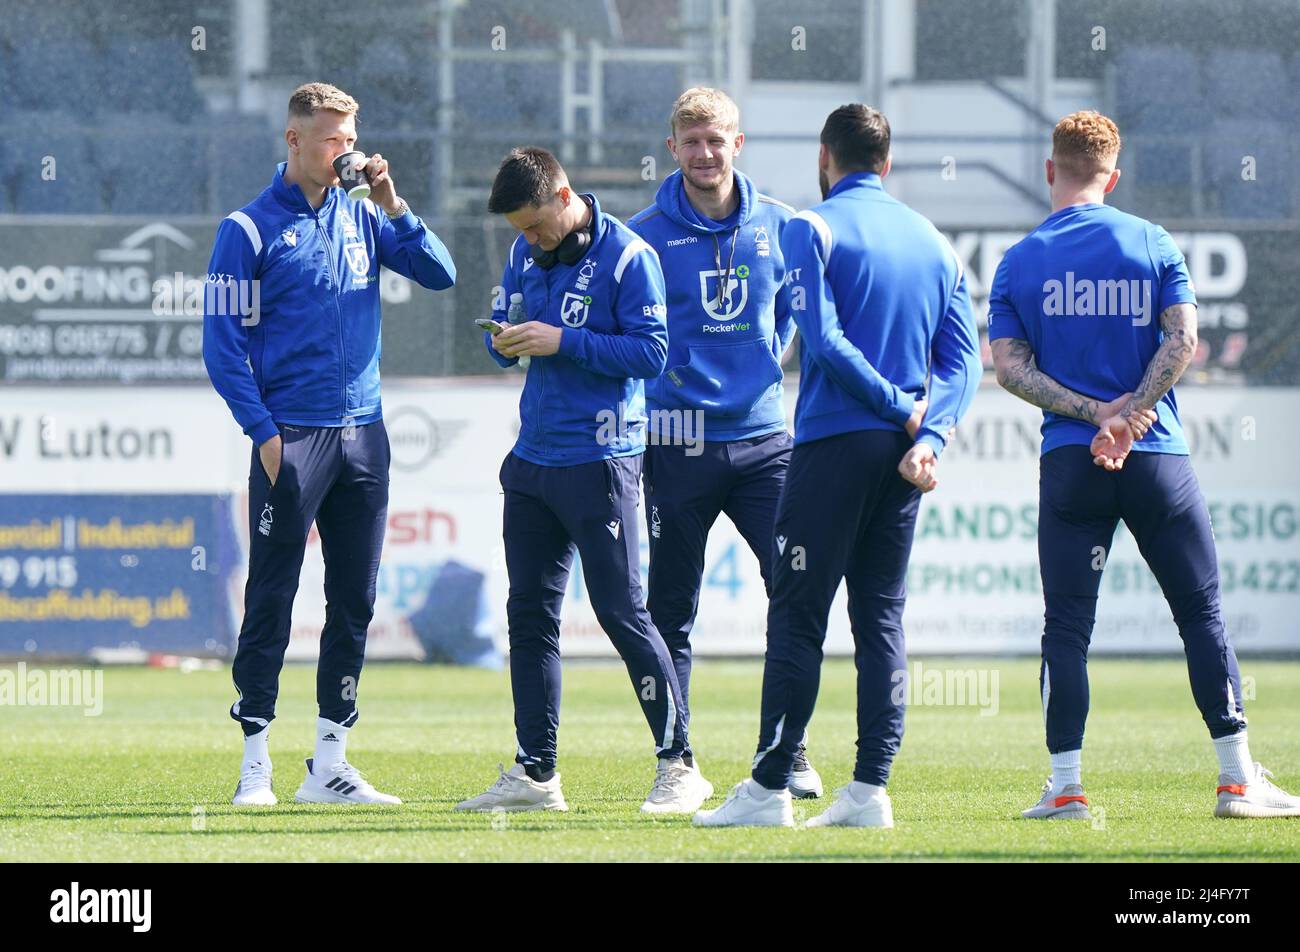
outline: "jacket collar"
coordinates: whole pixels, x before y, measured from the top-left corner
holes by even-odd
[[[602,238],[608,229],[608,223],[607,218],[602,211],[598,200],[594,193],[579,193],[580,197],[589,201],[592,213],[591,234],[593,246]]]
[[[320,209],[313,209],[308,202],[301,188],[296,184],[285,183],[284,176],[288,163],[283,161],[278,164],[271,186],[272,193],[280,204],[291,210],[318,215],[329,209],[336,200],[336,194],[342,190],[334,186],[326,189],[324,202]]]
[[[853,172],[842,177],[828,193],[827,198],[833,197],[838,194],[853,189],[857,190],[868,189],[883,191],[883,185],[879,174],[872,172]]]

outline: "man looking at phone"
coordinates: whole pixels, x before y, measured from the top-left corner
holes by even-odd
[[[482,794],[459,804],[456,809],[476,811],[567,810],[556,768],[561,676],[559,641],[561,608],[575,553],[580,554],[587,591],[598,620],[623,659],[654,740],[657,763],[655,782],[641,810],[647,813],[683,813],[696,809],[695,783],[707,783],[692,769],[681,693],[667,647],[645,608],[641,586],[637,507],[646,424],[643,381],[663,372],[667,351],[664,280],[656,252],[619,220],[603,212],[594,195],[576,193],[556,158],[544,148],[513,149],[497,172],[487,207],[521,233],[511,246],[493,316],[504,323],[509,301],[519,293],[526,320],[484,333],[488,353],[502,366],[512,366],[524,355],[531,359],[520,402],[520,436],[502,466],[505,554],[510,586],[507,610],[517,749],[515,765]]]

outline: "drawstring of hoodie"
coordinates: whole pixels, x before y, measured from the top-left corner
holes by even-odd
[[[717,232],[711,232],[715,246],[715,260],[719,278],[719,291],[717,305],[718,311],[722,314],[725,300],[727,309],[729,310],[730,291],[730,276],[736,248],[739,225],[733,228],[731,249],[726,271],[723,271],[722,266],[721,252]]]

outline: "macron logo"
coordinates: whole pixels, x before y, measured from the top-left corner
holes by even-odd
[[[617,519],[611,522],[606,524],[606,527],[610,532],[613,538],[617,540],[619,535],[620,523]]]
[[[785,536],[777,536],[776,538],[779,554],[783,555],[787,539]]]
[[[136,933],[151,931],[151,889],[118,889],[82,890],[75,880],[68,889],[56,889],[51,894],[50,921],[54,923],[130,923]]]

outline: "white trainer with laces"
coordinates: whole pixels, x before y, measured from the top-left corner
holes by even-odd
[[[296,795],[296,802],[303,803],[334,804],[399,805],[402,801],[397,797],[379,792],[366,780],[360,772],[346,761],[341,761],[327,768],[319,769],[315,766],[313,758],[306,758],[307,774]]]
[[[1214,813],[1218,818],[1263,818],[1300,816],[1300,798],[1286,793],[1271,782],[1272,773],[1257,762],[1252,765],[1252,775],[1247,784],[1232,784],[1221,775],[1217,791],[1218,797]]]
[[[528,777],[523,765],[517,763],[508,771],[499,763],[499,777],[488,790],[478,796],[458,803],[454,809],[460,811],[483,812],[516,812],[544,810],[562,812],[569,810],[561,790],[559,772],[546,782],[540,782]]]
[[[721,806],[711,810],[701,810],[692,817],[694,825],[708,827],[748,826],[794,826],[792,800],[789,790],[767,791],[751,778],[742,781],[734,787]]]
[[[1091,820],[1092,816],[1088,808],[1088,800],[1084,795],[1082,786],[1078,784],[1068,784],[1058,793],[1054,792],[1053,780],[1049,777],[1045,783],[1040,800],[1037,804],[1021,813],[1023,818],[1058,820]]]
[[[799,799],[820,798],[823,794],[824,790],[822,781],[818,772],[811,764],[807,757],[806,750],[807,734],[804,739],[798,746],[795,755],[789,788],[792,797]]]
[[[657,765],[656,776],[651,790],[641,808],[643,814],[694,814],[713,794],[713,785],[705,779],[697,766],[689,766],[680,758],[660,758]]]
[[[806,827],[812,828],[833,826],[890,828],[894,826],[891,801],[885,790],[873,791],[863,803],[854,798],[850,785],[846,786],[837,791],[837,798],[826,811],[807,820]]]
[[[270,762],[244,762],[241,766],[241,774],[232,802],[234,806],[273,806],[279,803],[272,789],[272,767]]]

